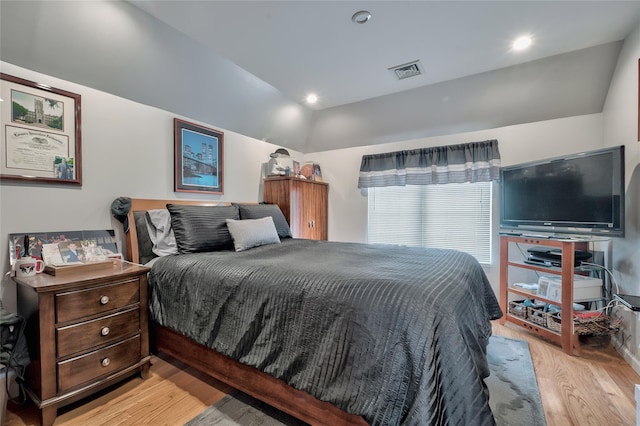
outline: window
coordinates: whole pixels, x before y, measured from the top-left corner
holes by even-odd
[[[478,182],[476,183],[453,183],[442,185],[409,186],[399,187],[377,187],[368,189],[368,243],[399,244],[413,246],[456,249],[471,254],[481,263],[491,263],[491,216],[492,182]]]

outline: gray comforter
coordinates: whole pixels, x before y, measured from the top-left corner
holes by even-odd
[[[368,423],[376,425],[494,425],[483,380],[489,373],[485,350],[491,333],[490,320],[502,316],[496,298],[482,269],[473,257],[457,251],[285,239],[282,243],[260,247],[241,252],[215,252],[163,257],[156,261],[149,276],[151,316],[154,320],[222,353],[257,368],[347,412],[363,416]]]

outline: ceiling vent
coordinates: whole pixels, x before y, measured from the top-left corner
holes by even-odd
[[[419,60],[404,64],[389,68],[389,69],[398,80],[406,79],[407,78],[417,76],[423,74],[423,67]]]

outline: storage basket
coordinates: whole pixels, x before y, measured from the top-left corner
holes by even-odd
[[[593,336],[612,335],[616,333],[620,327],[620,320],[614,320],[609,316],[603,314],[596,317],[583,319],[574,317],[574,333],[580,335],[589,335]],[[561,316],[558,314],[554,314],[549,318],[548,327],[549,328],[560,333],[561,325]]]
[[[542,310],[530,307],[528,309],[528,321],[536,324],[542,327],[548,328],[549,320],[551,314]]]
[[[524,304],[524,301],[510,301],[508,304],[508,312],[512,315],[523,319],[527,319],[528,309]]]
[[[558,333],[561,333],[561,317],[556,313],[554,314],[549,314],[547,328],[554,331]]]
[[[583,335],[611,335],[616,333],[620,327],[620,320],[614,320],[610,317],[606,315],[602,315],[597,317],[588,319],[582,319],[574,318],[574,330],[576,334]]]

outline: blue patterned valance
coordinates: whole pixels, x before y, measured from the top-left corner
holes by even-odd
[[[472,182],[485,182],[499,179],[500,159],[497,139],[456,145],[425,148],[362,156],[358,188],[455,183]]]

